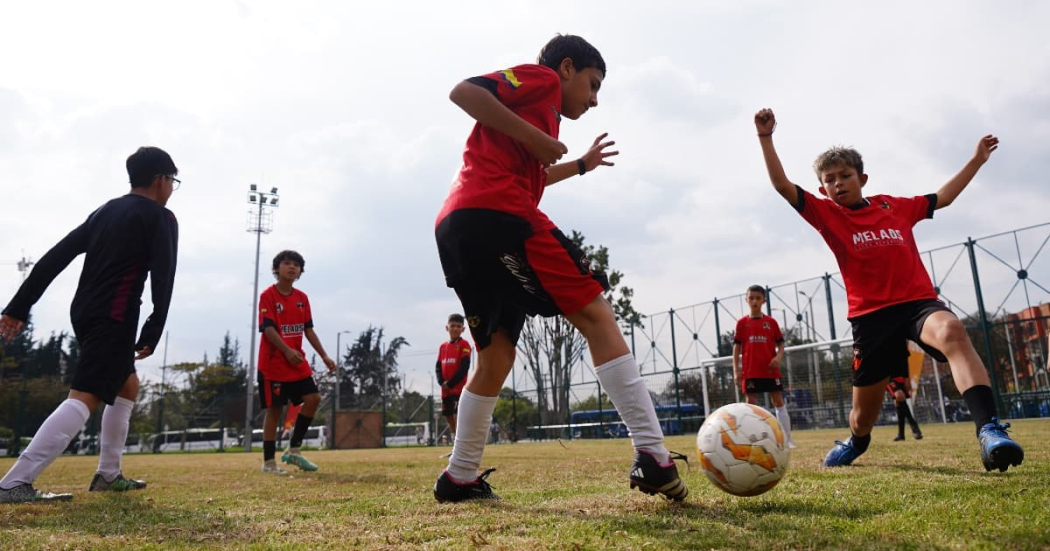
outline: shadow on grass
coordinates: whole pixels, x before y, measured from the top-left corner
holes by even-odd
[[[183,506],[158,505],[147,495],[123,494],[105,494],[94,497],[77,496],[72,503],[12,504],[0,509],[0,529],[41,529],[53,534],[92,535],[101,537],[126,536],[136,540],[180,540],[192,542],[213,542],[234,539],[241,542],[247,533],[220,507],[205,507],[188,503]]]

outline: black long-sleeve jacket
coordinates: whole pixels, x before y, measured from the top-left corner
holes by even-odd
[[[150,275],[153,310],[143,325],[135,349],[148,347],[155,350],[167,318],[176,271],[178,224],[173,213],[153,200],[136,194],[129,194],[109,201],[92,213],[85,222],[71,232],[42,257],[2,313],[26,321],[31,308],[61,271],[79,254],[86,254],[77,290],[71,305],[71,317],[74,322],[105,318],[137,325],[146,276]]]

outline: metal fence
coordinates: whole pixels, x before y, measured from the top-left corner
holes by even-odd
[[[920,253],[941,300],[962,320],[990,374],[999,412],[1003,418],[1050,417],[1050,375],[1047,364],[1050,318],[1050,222],[978,238]],[[643,327],[632,328],[626,337],[662,419],[684,420],[664,426],[676,432],[691,431],[697,419],[690,420],[694,406],[706,411],[740,398],[732,389],[731,336],[736,320],[748,313],[745,293],[740,293],[646,315]],[[851,404],[851,386],[844,361],[851,360],[852,329],[848,319],[845,289],[840,273],[829,272],[793,282],[767,286],[767,312],[781,323],[784,333],[810,345],[790,347],[786,360],[786,396],[795,427],[845,427]],[[923,372],[913,406],[920,422],[950,422],[969,418],[947,366],[929,363]],[[538,411],[529,418],[513,418],[516,438],[576,437],[589,434],[608,435],[603,408],[596,422],[583,427],[573,423],[573,411],[557,412]],[[593,369],[586,361],[574,368],[569,383],[572,404],[588,400],[605,408]],[[537,384],[529,371],[516,365],[510,383],[515,397],[541,404],[537,389],[550,386]],[[895,411],[888,410],[882,421],[895,421]]]

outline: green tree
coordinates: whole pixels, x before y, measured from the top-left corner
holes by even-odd
[[[505,386],[500,392],[499,397],[493,413],[493,418],[505,429],[513,442],[525,435],[528,427],[540,424],[537,406],[529,399],[520,395],[515,395],[512,389]]]
[[[400,392],[401,381],[397,370],[398,362],[397,357],[402,347],[410,346],[404,337],[396,337],[384,346],[384,328],[368,326],[349,347],[343,359],[343,365],[347,367],[342,372],[340,393],[351,397],[350,399],[356,407],[373,408],[380,404],[375,398],[394,395]]]

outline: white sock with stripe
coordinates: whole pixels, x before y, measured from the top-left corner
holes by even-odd
[[[27,447],[0,483],[0,489],[9,489],[24,483],[33,483],[43,470],[55,460],[67,447],[75,434],[82,429],[90,415],[87,405],[77,399],[65,399],[42,424]]]
[[[112,406],[107,405],[103,411],[100,441],[100,453],[98,471],[106,481],[111,481],[121,473],[121,460],[129,428],[129,422],[135,402],[118,396]]]
[[[776,407],[776,417],[779,424],[780,424],[785,436],[787,442],[793,442],[791,435],[791,420],[785,404],[779,407]]]
[[[648,451],[662,464],[669,462],[669,454],[664,444],[664,436],[651,398],[633,355],[627,354],[597,367],[595,371],[602,388],[609,397],[629,431],[633,446],[637,449]]]
[[[498,397],[485,397],[464,390],[461,395],[458,407],[457,426],[454,445],[447,469],[450,476],[457,482],[467,483],[472,482],[477,478],[486,440],[491,424],[492,416]]]

